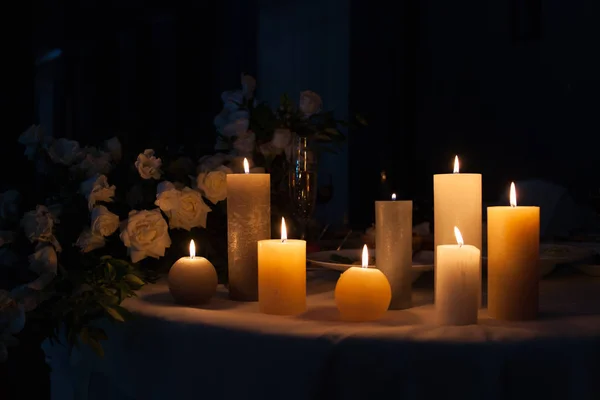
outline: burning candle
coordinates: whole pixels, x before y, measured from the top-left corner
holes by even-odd
[[[287,238],[285,219],[282,217],[281,230],[281,239],[265,240],[258,241],[258,298],[260,311],[267,314],[286,315],[297,315],[306,311],[306,240],[292,240]]]
[[[244,159],[244,174],[227,174],[227,181],[228,198],[227,203],[228,237],[228,259],[229,289],[230,299],[244,301],[256,301],[258,297],[258,278],[257,241],[271,238],[270,189],[270,174],[250,174],[248,159]]]
[[[457,245],[441,245],[436,248],[438,264],[435,269],[435,309],[438,323],[442,325],[463,325],[476,324],[479,305],[480,262],[481,258],[480,250],[473,245],[465,245],[460,230],[454,226],[454,232]]]
[[[168,278],[169,291],[177,303],[192,305],[206,303],[216,292],[218,281],[216,270],[210,261],[203,257],[197,257],[195,254],[195,243],[191,239],[189,247],[190,256],[181,258],[175,262],[169,271]]]
[[[390,285],[385,275],[379,270],[375,268],[369,268],[369,253],[366,245],[364,245],[362,255],[362,267],[351,267],[342,274],[337,282],[335,289],[335,300],[342,320],[356,322],[379,320],[387,311],[392,297],[392,293]]]
[[[460,227],[465,244],[472,245],[481,250],[482,244],[482,174],[469,174],[459,173],[459,158],[455,155],[453,174],[440,174],[434,175],[434,250],[440,245],[449,244],[455,244],[455,238],[452,232],[455,225]],[[481,300],[481,272],[480,274],[479,295]],[[437,267],[437,252],[435,252],[435,263]]]
[[[510,193],[510,206],[487,207],[488,223],[488,308],[490,317],[502,320],[526,320],[533,319],[537,316],[538,306],[539,262],[539,225],[540,208],[533,206],[529,207],[517,206],[517,202],[515,185],[511,182]]]
[[[384,273],[389,282],[392,292],[392,298],[389,309],[405,309],[411,307],[412,281],[412,213],[413,205],[412,201],[396,201],[396,194],[394,193],[391,201],[377,201],[375,205],[376,210],[376,236],[377,266],[380,271]]]

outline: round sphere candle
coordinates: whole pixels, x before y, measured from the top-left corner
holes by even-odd
[[[476,324],[479,306],[479,278],[481,254],[479,249],[470,245],[465,245],[460,231],[457,227],[454,227],[457,245],[441,245],[436,248],[438,262],[435,272],[435,306],[437,322],[441,325],[465,325]]]
[[[392,293],[390,285],[385,275],[380,270],[368,267],[369,255],[366,244],[363,248],[362,259],[362,267],[351,267],[340,276],[335,288],[335,301],[342,320],[354,322],[372,321],[379,319],[385,314],[389,307],[392,297]]]
[[[206,303],[216,293],[218,282],[217,273],[212,263],[205,258],[195,256],[195,242],[192,240],[189,247],[190,253],[190,257],[183,257],[174,263],[169,272],[168,277],[168,281],[169,291],[177,303],[191,305]]]
[[[396,201],[396,194],[392,194],[392,201],[379,201],[375,202],[376,216],[376,233],[377,267],[387,278],[392,290],[392,298],[389,309],[405,309],[411,307],[412,285],[412,212],[413,206],[412,201]]]
[[[487,207],[488,234],[488,309],[490,317],[501,320],[509,320],[514,321],[535,319],[538,311],[539,253],[540,208],[533,206],[527,207],[517,206],[515,183],[511,183],[510,194],[510,206]]]
[[[434,174],[434,250],[440,245],[449,244],[456,244],[453,232],[453,226],[460,226],[465,244],[472,245],[481,250],[482,246],[482,174],[471,174],[459,173],[459,158],[455,155],[453,174]],[[479,303],[481,306],[481,272],[479,282]],[[437,267],[437,252],[434,252],[434,263]]]
[[[281,239],[265,240],[258,241],[258,295],[259,309],[262,313],[278,315],[297,315],[306,311],[306,240],[293,240],[287,239],[285,220],[282,217],[281,232]]]
[[[227,185],[228,259],[229,294],[231,299],[239,301],[258,301],[258,276],[257,241],[271,238],[270,185],[270,174],[250,173],[248,160],[244,158],[244,174],[227,174]]]

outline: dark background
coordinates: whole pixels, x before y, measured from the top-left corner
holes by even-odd
[[[220,92],[237,87],[242,70],[259,77],[258,97],[274,102],[278,93],[312,88],[323,95],[326,108],[332,105],[341,116],[363,113],[371,124],[366,130],[350,133],[348,150],[340,158],[324,162],[321,176],[334,176],[335,205],[320,211],[321,217],[339,220],[346,213],[351,223],[362,227],[372,222],[372,200],[383,195],[379,172],[386,170],[389,188],[405,198],[431,198],[432,174],[450,172],[454,154],[461,156],[462,171],[484,173],[484,200],[496,200],[511,180],[535,177],[553,180],[568,187],[576,197],[585,200],[598,186],[597,162],[599,64],[595,49],[600,27],[595,22],[599,6],[592,0],[576,0],[566,4],[557,0],[505,0],[490,4],[473,0],[458,2],[408,0],[399,3],[392,9],[371,2],[339,0],[317,1],[230,0],[215,2],[182,2],[171,9],[129,0],[118,7],[94,6],[95,2],[81,2],[78,7],[59,8],[48,2],[36,2],[30,12],[14,13],[4,19],[21,22],[4,28],[7,32],[2,98],[5,140],[1,151],[5,184],[19,179],[12,171],[22,149],[12,140],[32,122],[43,122],[57,136],[67,136],[89,143],[126,131],[126,146],[142,146],[150,138],[211,151],[214,140],[213,116],[221,109]],[[61,57],[37,66],[35,60],[51,49],[61,49]]]
[[[484,183],[484,201],[495,201],[513,179],[544,178],[566,185],[581,202],[599,189],[598,158],[600,66],[597,51],[600,9],[597,0],[523,0],[479,1],[409,0],[393,3],[353,0],[223,0],[179,2],[172,9],[138,1],[121,1],[117,7],[90,1],[70,2],[68,9],[44,0],[2,12],[2,49],[1,100],[3,141],[0,150],[0,177],[3,188],[20,183],[29,167],[16,137],[32,123],[42,123],[56,136],[74,138],[88,144],[125,132],[125,146],[143,147],[153,139],[212,151],[215,137],[212,119],[221,107],[220,92],[238,87],[240,71],[258,76],[258,97],[274,102],[282,92],[312,89],[323,95],[326,109],[332,107],[343,117],[360,111],[370,122],[368,129],[349,133],[348,148],[339,157],[323,161],[321,175],[334,177],[335,199],[318,212],[322,218],[339,222],[345,214],[353,226],[364,227],[373,222],[373,201],[395,190],[403,198],[432,200],[432,174],[451,172],[453,155],[460,154],[464,172],[482,172]],[[35,354],[14,354],[0,374],[5,379],[27,374],[30,384],[17,387],[21,397],[42,398],[49,388],[45,371],[31,365],[44,365],[38,349]],[[61,49],[60,57],[38,65],[35,61],[52,49]],[[387,187],[381,187],[380,171],[386,170]]]

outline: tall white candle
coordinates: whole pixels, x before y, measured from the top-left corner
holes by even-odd
[[[376,201],[376,262],[378,269],[382,271],[388,279],[392,292],[392,298],[389,309],[405,309],[411,307],[412,281],[412,210],[413,206],[412,201],[396,201],[396,195],[392,194],[392,201]]]
[[[435,282],[435,305],[437,321],[439,325],[463,325],[476,324],[479,305],[479,296],[480,250],[474,246],[464,244],[459,228],[453,227],[458,245],[440,245],[436,249],[438,263],[435,270],[436,277]]]
[[[454,226],[460,226],[465,244],[471,245],[481,250],[482,246],[482,174],[467,174],[459,173],[459,160],[456,155],[454,162],[454,169],[452,174],[434,174],[434,249],[440,245],[456,243],[452,233]],[[479,303],[481,307],[481,271],[479,277]],[[435,264],[437,267],[437,252],[435,252]]]
[[[258,301],[258,275],[257,244],[259,240],[271,239],[270,186],[270,174],[250,174],[248,161],[244,159],[245,174],[227,174],[227,188],[228,192],[227,207],[228,231],[228,270],[230,299],[244,301]]]

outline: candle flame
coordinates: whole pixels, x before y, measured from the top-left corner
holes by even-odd
[[[511,207],[517,207],[516,190],[514,182],[511,182],[510,191],[510,203]]]
[[[454,164],[453,173],[459,173],[459,160],[457,155],[456,155],[454,160]]]
[[[195,256],[196,250],[194,240],[192,240],[190,241],[189,250],[190,254],[190,258],[194,258]]]
[[[281,239],[282,243],[285,243],[287,240],[287,231],[284,217],[282,217],[281,230]]]
[[[245,174],[249,174],[249,170],[250,170],[249,166],[249,162],[248,162],[247,158],[244,158],[243,165],[244,166],[244,170]]]
[[[369,260],[369,253],[366,243],[363,248],[362,255],[362,268],[368,268]]]
[[[457,226],[454,227],[454,233],[456,238],[457,244],[458,242],[459,247],[461,247],[464,245],[464,241],[461,233]]]
[[[391,196],[392,201],[395,201],[397,197],[395,193],[394,192]]]

